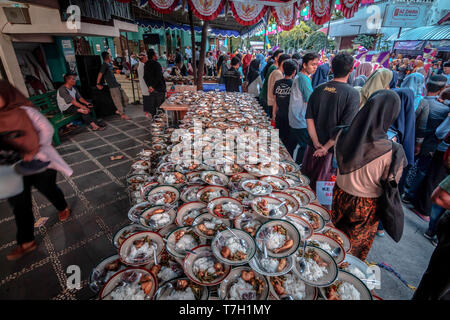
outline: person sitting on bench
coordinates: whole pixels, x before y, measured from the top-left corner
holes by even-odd
[[[85,124],[90,125],[93,131],[103,131],[104,127],[96,123],[90,114],[90,110],[93,106],[92,103],[87,102],[80,94],[75,86],[76,82],[76,74],[66,74],[64,77],[64,84],[57,91],[57,100],[58,106],[62,113],[67,114],[71,114],[80,113],[83,121]]]

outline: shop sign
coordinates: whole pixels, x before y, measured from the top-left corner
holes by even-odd
[[[386,7],[385,15],[382,26],[385,27],[406,27],[410,28],[419,27],[424,25],[424,18],[429,6],[424,4],[410,4],[406,5],[402,4],[391,4]]]

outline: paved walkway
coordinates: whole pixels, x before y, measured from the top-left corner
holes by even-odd
[[[132,116],[132,121],[126,121],[113,117],[106,119],[109,128],[102,132],[93,132],[87,129],[80,133],[68,137],[58,149],[63,158],[72,166],[74,173],[70,179],[58,174],[58,184],[64,192],[73,212],[71,218],[63,224],[59,222],[55,210],[41,194],[33,192],[34,213],[36,218],[45,217],[50,218],[44,226],[35,233],[39,248],[17,262],[8,262],[5,257],[15,244],[16,227],[12,213],[6,201],[0,201],[0,299],[88,299],[95,296],[87,286],[91,270],[103,259],[118,252],[112,244],[112,239],[117,230],[129,223],[127,213],[130,206],[126,190],[125,178],[135,157],[144,147],[148,147],[150,133],[147,119],[142,116],[142,106],[130,106],[126,112]],[[434,247],[422,235],[427,225],[412,213],[407,210],[405,222],[405,233],[400,243],[396,244],[389,237],[377,238],[367,260],[378,263],[383,262],[393,267],[407,281],[412,285],[417,286],[426,267]],[[413,292],[392,274],[382,270],[382,288],[377,292],[383,299],[410,299]],[[82,272],[82,290],[66,290],[67,275],[66,270],[69,265],[79,265]],[[122,160],[111,161],[110,156],[124,155]]]

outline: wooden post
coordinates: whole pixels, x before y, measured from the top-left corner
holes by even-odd
[[[197,71],[195,57],[196,50],[195,39],[195,32],[193,22],[193,14],[191,9],[189,5],[189,18],[191,33],[192,50],[191,59],[191,64],[193,69],[194,83],[195,84],[197,84]]]
[[[129,46],[128,33],[127,31],[126,34],[126,40],[128,55],[128,59],[130,67],[130,76],[132,87],[133,96],[133,100],[132,104],[137,105],[135,104],[140,104],[140,101],[136,99],[134,88],[134,76],[132,68],[131,59],[131,55]]]
[[[267,23],[265,23],[264,36],[263,34],[264,44],[264,55],[266,54],[267,48],[266,38],[268,37],[266,37],[267,31]]]
[[[207,34],[209,25],[209,21],[204,21],[202,29],[201,45],[200,49],[199,64],[197,72],[198,73],[197,78],[197,90],[203,90],[203,74],[205,62],[206,50],[206,46]]]

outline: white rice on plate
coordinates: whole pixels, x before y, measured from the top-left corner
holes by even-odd
[[[306,258],[305,256],[305,264],[306,264],[304,273],[301,275],[310,281],[317,281],[321,279],[325,274],[328,274],[328,271],[326,267],[321,267],[312,259]],[[301,260],[301,255],[297,255],[296,260],[299,261]]]
[[[282,234],[276,232],[272,232],[270,233],[269,233],[266,239],[266,243],[267,249],[271,250],[272,251],[279,248],[283,246],[286,241],[286,236]]]
[[[150,219],[156,227],[158,229],[163,227],[169,223],[171,218],[169,214],[164,212],[164,213],[152,215]]]
[[[230,249],[232,255],[233,255],[237,252],[239,252],[239,251],[244,253],[246,252],[246,248],[243,247],[238,240],[234,237],[231,237],[226,240],[225,245],[227,247]]]
[[[186,250],[190,250],[196,247],[198,244],[195,240],[193,236],[189,234],[185,234],[179,239],[175,246],[175,250],[179,252],[183,252]]]
[[[251,284],[250,284],[245,281],[240,277],[239,277],[238,281],[231,286],[229,290],[229,296],[230,300],[249,300],[244,296],[250,296],[256,298],[256,292]]]
[[[158,274],[158,278],[159,278],[164,281],[168,281],[176,278],[181,275],[179,274],[170,268],[171,267],[162,266],[161,270]]]
[[[351,284],[347,282],[343,282],[340,286],[337,292],[339,296],[342,300],[360,300],[360,294],[358,290]]]
[[[146,257],[150,257],[153,255],[153,251],[151,249],[150,251],[150,246],[146,241],[138,250],[134,245],[132,246],[131,247],[130,252],[126,258],[127,261],[130,262],[134,262],[139,255],[144,254],[145,254]]]
[[[226,213],[236,214],[240,212],[240,209],[238,205],[234,203],[230,202],[223,204],[222,207],[223,211]]]
[[[215,229],[217,225],[219,225],[223,224],[223,221],[219,219],[215,218],[210,219],[212,220],[204,220],[203,222],[206,228],[212,230],[214,230]]]
[[[305,283],[298,278],[298,277],[291,273],[289,273],[283,276],[287,279],[285,280],[283,284],[284,289],[286,290],[286,294],[290,295],[296,300],[303,300],[306,296],[306,288]]]
[[[109,296],[113,300],[144,300],[145,298],[145,294],[140,285],[136,283],[128,285],[116,287],[110,294]]]
[[[203,257],[196,259],[193,265],[193,271],[196,275],[199,271],[205,271],[210,274],[215,274],[216,272],[215,267],[214,269],[215,260],[211,257]]]
[[[179,291],[175,290],[168,296],[164,299],[162,300],[196,300],[195,296],[191,288],[189,287],[184,291]]]
[[[279,260],[273,258],[269,258],[269,256],[266,260],[263,256],[260,261],[260,264],[264,270],[270,273],[274,273],[278,271],[277,270],[279,264]]]

